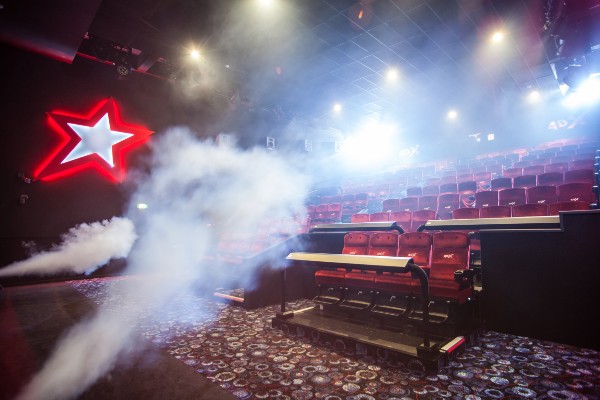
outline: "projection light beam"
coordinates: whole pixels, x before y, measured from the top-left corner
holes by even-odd
[[[110,220],[88,224],[82,224],[70,229],[62,238],[62,243],[51,250],[37,254],[26,260],[13,263],[0,270],[0,277],[28,275],[32,274],[43,275],[51,275],[63,272],[88,273],[92,272],[112,259],[127,257],[137,237],[132,221],[126,218],[115,217]]]

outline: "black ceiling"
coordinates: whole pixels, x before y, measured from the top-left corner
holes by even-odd
[[[496,128],[532,88],[556,97],[559,84],[552,68],[588,52],[598,38],[600,0],[361,0],[272,0],[272,7],[261,8],[259,0],[196,1],[164,0],[137,0],[131,1],[103,0],[89,29],[90,33],[155,56],[165,57],[183,69],[199,68],[204,79],[214,81],[206,87],[227,96],[237,96],[258,109],[272,110],[285,119],[301,118],[319,125],[349,132],[364,119],[401,124],[422,139],[441,129],[448,108],[456,108],[462,112],[464,133]],[[194,68],[188,65],[187,53],[193,46],[201,50],[204,64]],[[498,28],[505,32],[505,41],[494,47],[489,36]],[[567,50],[557,55],[556,39],[558,34],[567,39]],[[398,69],[398,80],[392,84],[385,77],[390,68]],[[339,115],[331,111],[334,103],[343,104],[343,111]]]

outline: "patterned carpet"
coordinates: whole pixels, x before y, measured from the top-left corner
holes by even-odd
[[[244,310],[201,297],[191,298],[182,295],[158,318],[152,314],[139,317],[139,329],[143,336],[201,374],[242,399],[363,399],[442,398],[465,399],[529,398],[546,399],[600,399],[600,352],[494,332],[483,332],[478,341],[438,373],[428,374],[414,371],[394,361],[361,355],[361,351],[321,340],[287,335],[271,327],[271,320],[278,308],[274,306],[255,310]],[[120,308],[119,298],[107,296],[109,285],[119,285],[120,279],[92,279],[70,282],[75,288],[101,306]],[[289,303],[290,309],[299,309],[312,305],[308,300]]]

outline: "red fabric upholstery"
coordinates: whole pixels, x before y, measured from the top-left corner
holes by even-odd
[[[367,252],[368,255],[377,256],[396,256],[398,249],[398,234],[395,232],[378,232],[370,235],[369,242],[369,246]],[[376,274],[374,271],[353,271],[345,273],[345,278],[344,280],[347,287],[362,288],[373,288],[374,286]]]
[[[521,168],[516,167],[512,168],[508,168],[503,171],[503,176],[505,177],[514,178],[514,177],[523,175],[523,169]]]
[[[458,193],[446,193],[440,195],[438,199],[438,206],[437,213],[439,219],[451,219],[451,212],[455,209],[460,208],[460,199]]]
[[[557,187],[550,185],[546,186],[537,186],[527,189],[527,203],[531,203],[548,204],[557,202]]]
[[[472,219],[479,218],[479,209],[477,208],[458,208],[460,209],[453,210],[452,213],[452,219]]]
[[[404,232],[408,232],[412,230],[411,229],[412,213],[408,211],[399,211],[391,213],[390,214],[390,221],[394,221],[402,228]]]
[[[558,202],[571,201],[584,201],[589,203],[593,202],[592,183],[582,183],[576,182],[574,183],[568,183],[558,186]]]
[[[385,212],[394,212],[399,211],[400,203],[399,204],[399,199],[395,198],[391,198],[393,199],[389,199],[383,200],[382,205],[382,211]]]
[[[558,215],[560,211],[583,210],[590,210],[589,203],[584,201],[568,201],[564,202],[561,202],[549,204],[548,215]]]
[[[492,206],[490,207],[485,207],[480,209],[480,218],[502,218],[511,217],[511,206]]]
[[[557,186],[563,183],[564,179],[563,173],[561,172],[546,172],[548,173],[543,173],[538,175],[537,184],[538,185],[542,186],[543,185],[553,185]]]
[[[416,232],[418,228],[425,223],[430,220],[434,220],[436,215],[436,211],[430,210],[420,210],[412,213],[412,219],[410,232]]]
[[[523,188],[510,188],[508,189],[504,189],[499,191],[499,202],[498,202],[500,206],[513,206],[522,204],[526,204],[526,190]]]
[[[519,205],[512,207],[512,217],[538,216],[543,216],[548,215],[548,205],[539,203],[533,203],[529,204],[525,204]]]
[[[498,178],[492,179],[491,184],[491,189],[493,190],[497,190],[509,188],[512,188],[512,178],[504,177],[500,177]]]
[[[344,246],[341,254],[366,255],[368,251],[369,239],[369,235],[361,232],[352,232],[354,233],[349,233],[344,236]],[[343,285],[346,271],[343,267],[336,270],[319,270],[315,272],[315,280],[318,285]]]
[[[418,201],[418,209],[421,210],[437,210],[438,202],[438,196],[436,195],[425,195],[421,197],[420,197]]]
[[[370,218],[370,215],[368,214],[353,214],[351,217],[351,223],[360,223],[369,222]]]
[[[537,176],[535,175],[520,175],[522,176],[518,176],[513,179],[513,187],[518,188],[528,188],[533,187],[537,185]]]
[[[544,167],[544,171],[545,173],[552,172],[558,172],[563,173],[569,170],[569,166],[568,162],[555,162],[556,157],[555,159],[554,157],[551,164],[549,164]]]
[[[531,165],[523,168],[523,174],[526,175],[536,175],[543,174],[545,170],[545,166],[541,164],[536,164],[538,165]]]
[[[498,206],[498,190],[487,191],[479,192],[475,193],[475,206],[479,208],[494,206]]]
[[[469,286],[461,289],[461,285],[454,280],[454,272],[458,270],[464,270],[469,268],[469,242],[468,235],[463,232],[441,232],[433,235],[433,242],[429,284],[431,297],[445,299],[463,303],[472,294],[473,288]]]
[[[565,172],[564,177],[564,183],[572,183],[577,182],[594,184],[594,173],[593,169],[576,169]]]
[[[369,221],[372,222],[382,222],[389,221],[389,213],[387,212],[377,212],[379,213],[374,213],[370,215]]]
[[[406,197],[399,200],[400,211],[416,211],[418,208],[418,197]]]

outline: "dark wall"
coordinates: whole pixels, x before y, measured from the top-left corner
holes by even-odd
[[[120,80],[112,66],[77,57],[73,64],[62,63],[0,43],[0,85],[2,96],[2,117],[0,121],[0,216],[1,266],[25,256],[20,243],[33,238],[40,243],[56,241],[60,235],[76,224],[97,221],[121,214],[127,199],[126,185],[112,182],[91,169],[72,176],[49,182],[37,181],[27,184],[18,177],[20,172],[31,178],[35,169],[57,144],[58,136],[47,124],[46,112],[56,110],[69,111],[76,114],[85,114],[101,100],[111,97],[118,103],[123,121],[128,124],[138,124],[156,132],[150,141],[171,125],[188,125],[200,135],[214,135],[210,128],[220,113],[227,108],[225,101],[205,96],[190,101],[178,95],[176,83],[140,74],[133,74]],[[140,164],[147,149],[147,145],[129,154],[127,162],[130,168]],[[22,194],[28,196],[23,205],[19,200]]]

